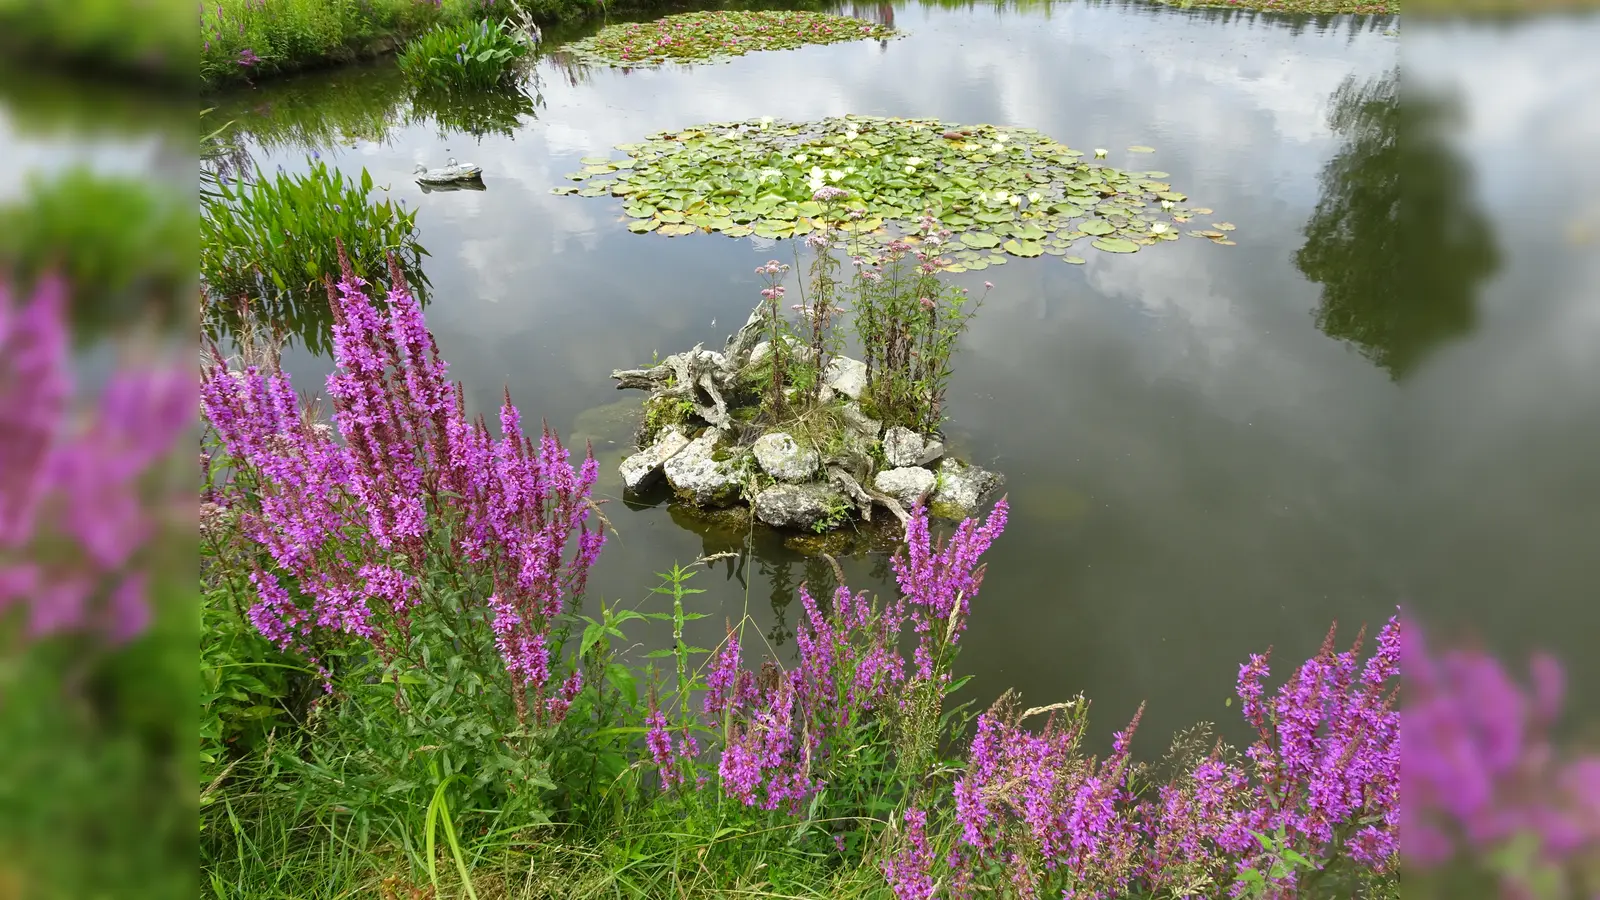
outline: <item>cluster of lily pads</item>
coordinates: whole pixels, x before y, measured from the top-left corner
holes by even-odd
[[[1124,253],[1180,237],[1186,223],[1213,210],[1185,205],[1188,198],[1165,181],[1164,171],[1128,172],[1098,162],[1108,151],[1094,150],[1094,159],[1030,128],[948,125],[937,120],[845,116],[808,123],[784,123],[768,117],[745,122],[710,124],[651,135],[646,142],[620,145],[624,159],[583,158],[584,168],[566,177],[581,184],[554,188],[552,193],[622,197],[630,231],[678,236],[700,231],[778,239],[805,235],[826,225],[848,232],[858,254],[874,259],[889,242],[913,232],[920,218],[929,213],[953,234],[943,254],[949,271],[983,269],[1015,257],[1060,256],[1075,264],[1084,260],[1067,252],[1080,239],[1105,252]],[[1230,246],[1231,224],[1223,222],[1187,233]],[[827,206],[813,198],[823,186],[842,190],[845,197]]]
[[[563,49],[580,58],[615,66],[653,65],[668,62],[717,62],[756,51],[790,49],[810,44],[824,44],[865,39],[886,39],[897,35],[893,28],[848,17],[817,12],[783,11],[704,11],[673,15],[649,22],[608,25],[593,36],[567,44]]]

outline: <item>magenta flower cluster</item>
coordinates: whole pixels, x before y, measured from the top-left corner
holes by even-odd
[[[712,661],[702,704],[711,729],[725,737],[716,764],[721,791],[748,806],[795,811],[827,782],[830,769],[851,746],[835,746],[837,739],[874,717],[895,711],[914,681],[900,647],[908,617],[920,636],[917,658],[949,660],[951,645],[964,628],[967,606],[982,582],[979,556],[1004,528],[1008,503],[1002,498],[983,525],[967,520],[942,549],[932,537],[924,508],[911,511],[906,558],[895,563],[902,597],[881,606],[841,585],[825,605],[803,587],[799,592],[806,618],[796,635],[798,666],[786,672],[768,660],[757,673],[741,667],[739,639],[732,632]],[[651,718],[646,745],[666,784],[676,784],[681,776],[666,773],[686,757],[667,742],[665,719]],[[930,611],[943,609],[936,628],[929,620]]]
[[[500,439],[493,439],[483,418],[468,422],[459,384],[451,384],[417,303],[394,266],[385,305],[375,304],[347,264],[340,284],[330,287],[336,369],[325,382],[338,437],[298,402],[285,372],[229,369],[216,352],[202,379],[202,408],[251,495],[238,512],[243,533],[263,550],[271,565],[252,575],[261,598],[249,614],[259,631],[280,646],[316,660],[319,633],[336,632],[364,639],[390,664],[407,653],[413,610],[430,598],[424,586],[431,572],[459,573],[483,605],[493,638],[514,686],[518,714],[559,720],[575,697],[582,681],[552,685],[550,626],[566,600],[583,592],[588,571],[603,545],[603,531],[590,525],[590,492],[599,470],[591,455],[575,470],[566,451],[547,428],[536,441],[525,433],[508,393],[500,413]]]
[[[87,418],[76,415],[66,329],[66,287],[58,278],[45,277],[21,304],[8,283],[0,282],[0,616],[22,609],[26,639],[71,632],[89,632],[115,645],[142,634],[150,619],[147,553],[160,528],[161,512],[146,499],[148,483],[193,420],[194,384],[191,376],[179,368],[124,365],[113,371]]]
[[[1399,830],[1399,716],[1395,710],[1401,627],[1393,618],[1380,633],[1375,653],[1362,664],[1360,638],[1348,652],[1335,652],[1332,631],[1318,654],[1303,664],[1269,699],[1261,681],[1269,673],[1265,656],[1254,656],[1241,668],[1237,690],[1244,716],[1258,732],[1243,761],[1225,758],[1220,748],[1177,780],[1138,797],[1131,786],[1129,746],[1143,710],[1115,738],[1112,753],[1101,761],[1078,753],[1085,715],[1053,716],[1040,734],[1029,732],[1008,700],[979,717],[966,771],[954,786],[957,821],[972,858],[1005,866],[1026,896],[1051,884],[1066,897],[1113,897],[1135,889],[1156,892],[1179,889],[1198,874],[1229,886],[1245,868],[1265,872],[1272,868],[1257,835],[1281,835],[1288,846],[1312,859],[1327,860],[1342,852],[1361,866],[1382,873],[1394,864]],[[1296,876],[1290,871],[1271,887],[1292,893]]]
[[[1515,682],[1497,660],[1481,650],[1451,649],[1433,657],[1419,628],[1409,622],[1402,642],[1408,694],[1401,716],[1402,800],[1399,813],[1402,857],[1409,870],[1424,871],[1474,858],[1490,858],[1518,838],[1534,837],[1542,877],[1530,872],[1506,873],[1508,895],[1533,897],[1535,885],[1524,879],[1569,876],[1565,871],[1600,851],[1600,754],[1567,755],[1559,753],[1550,736],[1563,702],[1564,678],[1560,663],[1546,654],[1532,657],[1527,690]]]

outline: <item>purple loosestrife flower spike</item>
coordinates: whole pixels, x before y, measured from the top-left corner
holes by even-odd
[[[902,851],[882,862],[882,870],[897,900],[933,900],[937,886],[931,872],[934,862],[934,854],[928,847],[926,834],[927,812],[912,806],[903,815]]]
[[[582,681],[551,685],[551,621],[567,599],[583,591],[588,571],[603,545],[603,532],[589,525],[591,488],[599,473],[591,452],[576,471],[556,437],[547,430],[536,445],[520,431],[520,417],[508,398],[501,412],[502,437],[494,441],[482,419],[470,423],[463,410],[462,387],[451,383],[417,302],[392,258],[386,305],[375,305],[340,247],[341,277],[327,289],[334,316],[335,370],[325,382],[340,440],[323,424],[309,424],[285,373],[235,370],[215,358],[203,375],[202,398],[207,418],[239,468],[254,475],[260,506],[240,511],[243,531],[265,549],[280,573],[293,576],[298,596],[264,592],[256,626],[280,643],[291,635],[301,647],[312,629],[332,629],[365,638],[384,658],[408,640],[411,610],[419,603],[432,556],[442,544],[468,576],[484,582],[490,634],[505,664],[519,716],[531,713],[545,723],[562,720]]]

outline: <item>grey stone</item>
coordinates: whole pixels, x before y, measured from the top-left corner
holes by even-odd
[[[678,426],[672,425],[662,429],[653,445],[626,458],[620,466],[624,487],[629,491],[639,491],[648,487],[663,476],[663,464],[688,446],[690,441]]]
[[[770,341],[763,340],[759,342],[752,348],[746,365],[753,366],[760,364],[772,353],[772,347]],[[809,357],[811,353],[810,348],[805,346],[799,341],[791,336],[785,335],[784,339],[794,355],[801,357]]]
[[[858,401],[867,388],[867,370],[864,362],[841,356],[830,361],[824,374],[824,383],[826,387],[837,393]]]
[[[878,472],[873,483],[877,490],[895,499],[903,506],[908,508],[924,501],[934,489],[937,479],[933,472],[925,468],[917,467],[901,467]]]
[[[848,428],[853,432],[868,439],[876,440],[882,428],[882,423],[866,415],[857,403],[851,402],[844,404],[841,408],[841,414]]]
[[[724,506],[737,498],[739,486],[736,471],[727,462],[714,459],[713,455],[721,434],[714,430],[708,430],[664,462],[663,471],[671,487],[685,499],[702,506]]]
[[[942,507],[946,511],[963,517],[971,515],[985,495],[1003,483],[1004,479],[1000,474],[962,463],[952,459],[946,459],[941,462],[938,472],[937,485],[932,498],[932,505]]]
[[[814,530],[817,525],[853,508],[849,500],[833,488],[817,484],[777,484],[767,488],[758,494],[753,505],[757,519],[774,527]]]
[[[766,473],[779,481],[796,482],[807,480],[816,472],[819,464],[819,456],[815,449],[801,445],[790,435],[784,432],[773,432],[763,435],[754,442],[753,451],[757,462]]]
[[[885,458],[890,465],[896,467],[922,466],[939,459],[943,454],[944,450],[942,442],[932,437],[923,437],[901,426],[893,426],[886,431],[883,440],[883,449]]]

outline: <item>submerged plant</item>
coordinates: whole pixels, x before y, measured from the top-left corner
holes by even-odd
[[[576,57],[616,66],[649,65],[675,61],[704,62],[726,60],[755,51],[791,49],[807,45],[894,37],[897,33],[890,27],[844,16],[801,10],[714,10],[678,14],[647,22],[610,24],[593,36],[576,41],[562,48]]]
[[[862,255],[876,258],[889,243],[915,233],[919,217],[929,213],[954,233],[947,267],[952,271],[980,270],[1014,257],[1062,256],[1080,239],[1105,252],[1124,253],[1180,237],[1181,224],[1212,210],[1182,205],[1188,198],[1165,181],[1165,172],[1128,172],[1082,159],[1082,154],[1033,129],[944,123],[938,120],[845,116],[805,124],[770,119],[700,125],[652,135],[644,142],[620,145],[626,159],[584,158],[585,169],[567,177],[588,185],[553,188],[553,193],[621,197],[631,231],[683,236],[702,229],[732,236],[803,237],[825,226],[825,206],[812,196],[824,186],[849,192],[840,210],[859,214],[834,225],[862,241]],[[1189,234],[1227,242],[1231,223],[1216,223],[1214,227]]]

